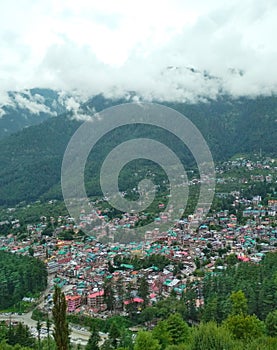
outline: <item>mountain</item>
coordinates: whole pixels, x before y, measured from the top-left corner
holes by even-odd
[[[4,101],[0,105],[0,139],[1,139],[15,132],[22,130],[22,129],[30,126],[39,124],[51,117],[55,117],[70,110],[79,106],[80,98],[69,93],[47,89],[35,88],[30,90],[18,91],[9,91]]]
[[[23,201],[31,201],[39,199],[61,198],[60,184],[60,172],[63,155],[70,138],[82,121],[74,119],[74,112],[53,118],[49,118],[40,124],[26,128],[0,141],[0,204],[13,204]],[[166,105],[179,111],[189,118],[201,131],[209,146],[215,160],[224,160],[238,153],[257,153],[261,150],[264,155],[271,155],[276,157],[277,141],[277,97],[259,97],[254,99],[246,98],[233,99],[227,96],[218,99],[194,104],[180,103],[163,103]],[[173,148],[175,153],[181,158],[184,163],[191,162],[190,156],[177,139],[158,130],[150,130],[142,126],[141,128],[131,126],[115,130],[113,136],[107,135],[96,148],[96,158],[89,157],[86,170],[93,173],[88,182],[88,190],[89,194],[99,193],[99,184],[96,180],[101,163],[110,150],[119,142],[139,136],[155,138]],[[98,110],[126,101],[126,99],[114,100],[105,99],[101,94],[87,101],[83,107],[83,112],[91,110]],[[121,184],[123,188],[132,184],[134,176],[123,176],[125,183]]]
[[[227,96],[222,96],[216,100],[212,100],[205,103],[188,104],[176,103],[166,104],[179,111],[187,117],[199,128],[209,145],[215,160],[220,160],[225,159],[239,153],[257,153],[262,152],[266,155],[271,155],[276,157],[277,143],[277,97],[273,96],[267,97],[261,96],[254,98],[249,98],[243,97],[236,99],[231,98]]]

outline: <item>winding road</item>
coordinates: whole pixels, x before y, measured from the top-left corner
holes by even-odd
[[[26,325],[31,329],[36,329],[37,321],[31,319],[31,316],[32,312],[30,312],[22,315],[14,314],[0,314],[0,321],[22,322]],[[74,325],[69,325],[70,329],[70,337],[71,341],[75,343],[79,343],[82,345],[86,345],[87,342],[90,336],[90,332],[77,329]],[[42,330],[46,330],[46,324],[45,322],[41,322],[42,326]]]

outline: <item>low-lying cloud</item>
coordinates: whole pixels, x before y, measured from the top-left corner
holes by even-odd
[[[237,96],[269,95],[277,92],[277,47],[275,36],[277,29],[277,3],[273,0],[263,2],[256,0],[223,2],[219,0],[186,2],[187,1],[154,1],[150,3],[144,0],[132,7],[129,1],[105,1],[101,3],[94,1],[81,1],[77,3],[69,0],[59,2],[26,0],[19,3],[15,12],[12,0],[1,5],[1,13],[6,15],[1,24],[0,49],[1,58],[0,68],[1,90],[0,99],[4,101],[4,92],[8,90],[16,90],[38,86],[73,91],[88,96],[102,92],[110,97],[121,95],[131,90],[147,99],[190,101],[217,97],[221,92]],[[71,109],[77,108],[76,103]]]

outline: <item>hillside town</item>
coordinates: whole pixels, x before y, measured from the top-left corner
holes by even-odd
[[[162,211],[164,204],[159,204],[160,215],[155,218],[155,229],[146,233],[142,240],[124,243],[115,242],[114,233],[118,231],[128,233],[141,218],[139,215],[127,213],[108,221],[107,215],[100,210],[94,210],[89,214],[81,214],[79,226],[74,223],[74,219],[68,216],[59,216],[54,226],[55,217],[42,216],[39,223],[27,225],[28,236],[21,241],[12,233],[0,237],[0,249],[17,254],[31,255],[44,261],[47,266],[50,288],[45,298],[42,309],[47,312],[51,309],[53,301],[51,291],[56,283],[65,291],[68,312],[105,317],[112,313],[125,314],[131,304],[138,313],[147,297],[148,306],[173,293],[179,296],[186,292],[186,285],[193,283],[197,286],[206,273],[217,273],[224,269],[229,260],[258,263],[266,252],[277,250],[277,199],[269,199],[265,206],[261,195],[255,195],[250,199],[245,197],[238,191],[232,191],[232,210],[220,210],[214,212],[203,220],[201,210],[177,221],[172,229],[164,232],[160,229],[162,223],[168,220],[170,213]],[[252,182],[266,181],[271,183],[277,180],[273,175],[276,168],[247,161],[237,161],[224,164],[224,168],[246,167],[251,173],[251,169],[267,169],[273,174],[265,175],[249,175]],[[110,283],[113,287],[114,306],[107,305],[107,287]],[[217,169],[217,182],[233,182],[232,178],[220,177],[224,172],[221,167]],[[89,221],[95,223],[91,235],[85,235],[82,230]],[[143,297],[139,291],[142,278],[147,281],[147,296]],[[204,303],[201,293],[201,288],[197,287],[196,308]],[[241,209],[240,221],[236,214],[237,208]],[[12,221],[14,226],[21,225],[16,218]],[[219,197],[225,196],[221,193],[215,194]]]
[[[12,0],[0,2],[0,53],[0,350],[277,350],[277,80],[275,36],[277,29],[277,1],[169,1],[82,1]]]

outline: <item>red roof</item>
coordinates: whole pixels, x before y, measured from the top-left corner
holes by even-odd
[[[89,295],[88,294],[88,298],[95,298],[99,296],[103,296],[104,294],[104,290],[101,290],[101,291],[93,293]]]
[[[138,303],[142,303],[145,301],[141,298],[137,298],[139,297],[135,298],[134,297],[133,301]]]
[[[139,303],[143,303],[145,301],[141,298],[138,297],[134,298],[133,299],[124,301],[124,304],[127,305],[128,305],[133,302]]]
[[[66,301],[73,300],[71,301],[76,300],[77,300],[81,298],[82,297],[78,295],[74,296],[68,295],[66,297]]]

